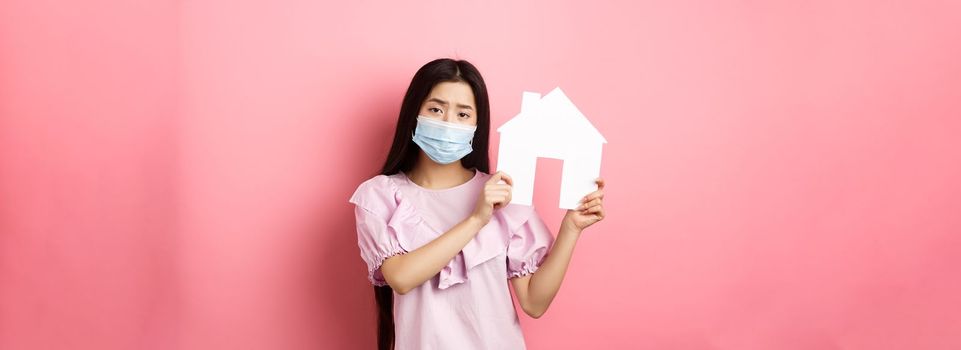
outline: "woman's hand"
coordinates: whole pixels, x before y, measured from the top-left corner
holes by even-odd
[[[482,223],[486,225],[490,220],[494,209],[498,209],[507,205],[511,200],[512,178],[505,173],[498,171],[485,183],[484,188],[479,196],[474,210],[471,216],[477,219]],[[506,183],[503,184],[497,183],[502,180]]]
[[[602,205],[604,194],[603,190],[605,182],[601,177],[595,180],[599,189],[586,196],[580,201],[581,205],[573,210],[568,210],[562,222],[562,226],[579,232],[591,225],[604,219],[605,213]]]

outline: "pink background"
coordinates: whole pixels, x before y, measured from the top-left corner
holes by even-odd
[[[373,348],[373,298],[357,248],[349,194],[382,165],[402,95],[416,69],[434,57],[454,56],[475,62],[488,81],[495,126],[517,113],[522,90],[546,92],[559,85],[607,138],[602,174],[608,181],[607,220],[590,229],[580,242],[564,286],[549,312],[538,321],[521,316],[530,349],[635,348],[674,349],[961,349],[961,4],[950,1],[672,1],[639,3],[426,1],[415,4],[289,1],[94,1],[4,0],[0,5],[0,349],[308,349]],[[543,160],[538,175],[535,206],[553,229],[564,212],[556,209],[560,161]]]

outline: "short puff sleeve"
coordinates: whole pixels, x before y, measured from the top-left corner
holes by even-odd
[[[507,270],[509,278],[521,277],[535,272],[546,257],[555,239],[543,221],[532,207],[527,207],[530,211],[525,211],[518,223],[509,225],[512,229],[509,244],[507,250]]]
[[[416,223],[412,222],[410,213],[401,205],[397,186],[386,175],[379,175],[360,184],[348,201],[355,204],[355,217],[358,243],[361,257],[366,263],[368,270],[368,278],[374,286],[383,286],[388,285],[380,270],[384,260],[392,256],[408,252],[402,241]]]

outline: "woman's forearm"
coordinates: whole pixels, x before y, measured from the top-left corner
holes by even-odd
[[[522,277],[514,278],[512,282],[515,292],[522,307],[527,314],[537,319],[547,310],[557,293],[569,266],[577,240],[584,229],[604,219],[605,215],[602,205],[604,193],[604,180],[599,177],[596,181],[598,189],[582,198],[578,207],[573,210],[568,210],[561,224],[557,237],[546,258],[534,274]]]
[[[388,284],[399,294],[404,294],[424,283],[442,270],[473,238],[486,223],[482,220],[473,216],[469,216],[446,232],[425,245],[405,254],[397,255],[386,259],[381,267],[381,271]]]
[[[525,311],[533,317],[538,317],[546,311],[559,290],[571,260],[576,243],[582,231],[562,225],[557,237],[549,253],[542,264],[529,280],[528,287],[528,304]]]

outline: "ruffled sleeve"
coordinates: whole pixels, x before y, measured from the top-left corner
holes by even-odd
[[[379,175],[362,183],[348,201],[355,204],[355,215],[358,243],[361,257],[365,262],[368,268],[368,278],[373,285],[378,286],[388,285],[380,270],[383,261],[389,257],[399,254],[404,254],[408,252],[402,243],[405,231],[410,229],[412,223],[406,222],[404,213],[398,213],[398,201],[396,195],[396,187],[387,176]]]
[[[554,238],[550,231],[533,208],[526,205],[523,211],[519,214],[510,215],[515,223],[510,225],[511,229],[511,235],[507,250],[507,272],[509,278],[524,276],[536,272],[547,255],[553,243]]]

